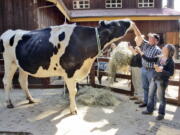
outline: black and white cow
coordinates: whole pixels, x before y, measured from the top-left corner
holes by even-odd
[[[11,87],[12,89],[12,82],[13,76],[17,69],[19,69],[19,82],[27,97],[30,103],[35,103],[28,89],[28,75],[36,77],[41,77],[62,76],[66,83],[69,91],[70,103],[70,110],[73,114],[77,112],[75,100],[76,91],[76,83],[86,77],[90,71],[92,65],[98,54],[98,45],[97,41],[98,37],[95,31],[95,28],[93,27],[78,26],[74,24],[66,24],[58,26],[53,26],[43,29],[30,31],[20,30],[8,30],[0,36],[0,49],[3,53],[5,72],[3,80],[7,103],[7,108],[12,108],[14,107],[11,101],[10,92]],[[131,28],[133,22],[129,20],[115,20],[113,21],[100,21],[97,28],[100,41],[101,49],[102,49],[109,44],[123,37]]]

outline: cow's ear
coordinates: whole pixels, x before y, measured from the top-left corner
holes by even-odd
[[[106,25],[104,20],[100,20],[99,23],[100,26],[106,26]]]

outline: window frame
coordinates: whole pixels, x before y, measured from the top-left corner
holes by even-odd
[[[154,8],[155,6],[155,0],[152,0],[154,2],[150,2],[151,0],[138,0],[138,8]],[[140,1],[141,1],[141,2],[140,3]],[[146,3],[146,1],[147,1],[147,2]],[[140,5],[141,5],[141,6],[140,7]],[[146,5],[146,6],[145,7],[145,5]],[[150,6],[151,5],[153,6]]]
[[[90,0],[73,0],[73,9],[89,9],[90,7]]]
[[[109,9],[116,8],[114,9],[118,8],[122,8],[122,2],[123,0],[116,0],[114,1],[116,2],[111,2],[115,0],[112,0],[105,0],[105,8]],[[106,2],[109,1],[109,3]],[[119,1],[121,2],[119,3],[118,1]],[[120,6],[119,7],[119,5],[120,5]],[[109,7],[108,8],[108,6],[109,6]]]

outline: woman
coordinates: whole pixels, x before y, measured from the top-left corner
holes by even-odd
[[[133,52],[133,56],[130,64],[131,68],[132,82],[132,83],[134,87],[134,96],[130,97],[130,100],[138,100],[134,102],[136,103],[134,104],[141,104],[144,102],[142,101],[143,95],[142,82],[141,78],[142,80],[141,75],[141,69],[142,65],[141,56],[139,53],[137,53],[135,49],[129,44],[129,49]]]
[[[154,58],[149,58],[144,55],[143,52],[141,52],[140,48],[136,48],[138,52],[142,55],[142,58],[148,61],[158,62],[154,66],[155,70],[155,74],[154,74],[150,85],[149,102],[148,100],[147,110],[142,112],[142,114],[146,115],[150,115],[153,113],[154,109],[154,97],[156,94],[157,92],[157,98],[158,98],[160,102],[159,111],[158,110],[159,115],[156,118],[156,120],[160,120],[164,119],[166,103],[165,95],[165,91],[168,85],[169,79],[174,73],[174,65],[173,56],[175,52],[175,49],[173,45],[169,44],[168,44],[164,46],[162,50],[162,56],[161,56]]]

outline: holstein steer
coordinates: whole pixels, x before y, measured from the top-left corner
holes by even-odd
[[[101,49],[102,49],[109,44],[121,38],[131,29],[132,23],[130,20],[115,20],[113,21],[100,21],[97,28],[92,27],[78,26],[74,24],[68,24],[57,26],[52,26],[44,29],[38,30],[29,31],[21,30],[9,30],[2,34],[0,38],[0,49],[3,54],[4,60],[5,72],[3,80],[6,97],[7,105],[8,108],[12,108],[14,107],[11,101],[10,95],[10,91],[12,87],[12,81],[14,74],[18,67],[19,71],[19,82],[22,88],[25,92],[26,96],[30,103],[35,103],[28,89],[28,75],[36,77],[41,77],[62,76],[66,83],[69,91],[70,103],[70,110],[72,114],[77,113],[76,102],[75,104],[76,87],[76,83],[86,77],[90,71],[92,65],[98,54],[98,46],[99,44]],[[97,40],[101,41],[98,44]]]

